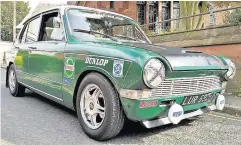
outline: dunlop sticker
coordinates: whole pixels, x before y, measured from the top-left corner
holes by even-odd
[[[92,64],[100,66],[106,66],[104,65],[108,64],[108,59],[104,59],[96,58],[86,57],[85,63],[88,64]]]

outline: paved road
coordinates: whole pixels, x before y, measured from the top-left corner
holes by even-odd
[[[128,123],[117,137],[106,142],[97,142],[87,137],[83,132],[76,117],[76,113],[49,100],[35,94],[30,91],[27,91],[26,96],[20,98],[12,97],[7,89],[5,88],[4,83],[5,71],[1,69],[1,144],[5,145],[9,144],[24,145],[36,145],[40,144],[47,145],[62,145],[71,144],[75,145],[80,144],[143,144],[187,144],[227,144],[232,145],[237,144],[241,145],[241,118],[229,116],[221,113],[211,113],[198,118],[183,121],[178,125],[169,125],[152,129],[146,129],[138,124]]]

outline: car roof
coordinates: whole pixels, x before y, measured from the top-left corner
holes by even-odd
[[[63,12],[67,9],[74,8],[85,10],[100,12],[107,13],[123,17],[129,19],[133,20],[133,19],[127,16],[113,12],[108,11],[99,9],[86,7],[80,6],[74,6],[66,5],[68,6],[64,5],[66,6],[59,6],[48,9],[45,10],[37,13],[27,19],[23,24],[24,24],[28,21],[34,17],[35,17],[41,14],[49,11],[60,10],[60,13],[63,14],[65,13]]]

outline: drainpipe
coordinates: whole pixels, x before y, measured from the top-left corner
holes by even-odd
[[[215,17],[213,4],[211,2],[207,2],[208,4],[208,6],[210,14],[210,25],[215,25],[216,23],[216,18]]]

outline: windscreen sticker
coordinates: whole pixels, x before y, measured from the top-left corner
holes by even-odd
[[[108,18],[117,19],[122,21],[125,19],[120,16],[113,14],[103,12],[105,13],[100,12],[102,13],[93,12],[95,13],[88,11],[80,10],[76,10],[72,9],[68,11],[70,12],[69,13],[73,15],[80,16],[88,17],[89,18],[93,18],[100,19],[106,17],[104,18]]]
[[[67,78],[74,79],[75,65],[75,60],[73,58],[69,57],[65,58],[64,73],[64,77]]]
[[[115,60],[113,62],[113,76],[116,77],[123,77],[123,71],[124,61],[116,60]]]

